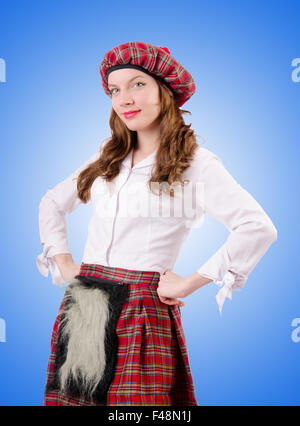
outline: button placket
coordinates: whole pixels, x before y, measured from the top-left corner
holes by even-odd
[[[114,197],[114,206],[111,207],[111,211],[113,211],[113,217],[111,231],[111,237],[109,245],[106,252],[106,260],[108,267],[110,264],[109,262],[110,258],[111,250],[114,238],[114,234],[116,218],[118,214],[119,204],[119,193],[128,180],[132,171],[131,169],[126,173],[121,173],[119,176],[118,182],[118,186],[115,190],[115,192],[112,197]]]

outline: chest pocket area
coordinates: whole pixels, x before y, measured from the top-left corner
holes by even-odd
[[[113,188],[112,189],[110,188],[113,184],[105,181],[102,177],[97,177],[93,183],[91,189],[91,201],[94,211],[99,210],[102,206],[106,206],[109,204],[111,196],[111,192]]]

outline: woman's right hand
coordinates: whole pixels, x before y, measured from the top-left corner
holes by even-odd
[[[66,254],[58,254],[54,256],[55,262],[56,262],[60,272],[64,281],[67,282],[71,281],[75,276],[79,274],[81,266],[75,263],[70,253]]]
[[[80,265],[73,263],[74,264],[69,264],[62,267],[61,274],[66,283],[72,280],[75,276],[79,274],[80,270]]]

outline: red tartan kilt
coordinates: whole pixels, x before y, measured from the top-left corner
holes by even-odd
[[[57,341],[60,323],[66,300],[66,292],[63,298],[56,318],[51,337],[51,350],[47,370],[47,375],[44,399],[44,405],[51,406],[75,406],[82,405],[86,406],[101,405],[162,405],[171,406],[178,405],[185,406],[198,405],[195,395],[195,391],[188,356],[185,338],[181,320],[180,307],[167,305],[160,301],[157,292],[159,273],[148,271],[138,271],[92,264],[86,264],[82,263],[79,275],[105,278],[122,282],[128,285],[128,296],[122,307],[120,315],[117,322],[116,331],[118,342],[117,360],[113,379],[108,390],[106,404],[97,404],[84,398],[77,397],[54,390],[48,391],[47,387],[53,381]]]

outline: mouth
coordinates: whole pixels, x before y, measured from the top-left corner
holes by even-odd
[[[141,110],[137,110],[136,111],[132,111],[122,114],[126,117],[125,118],[129,119],[127,118],[131,118],[138,114],[140,111]]]

